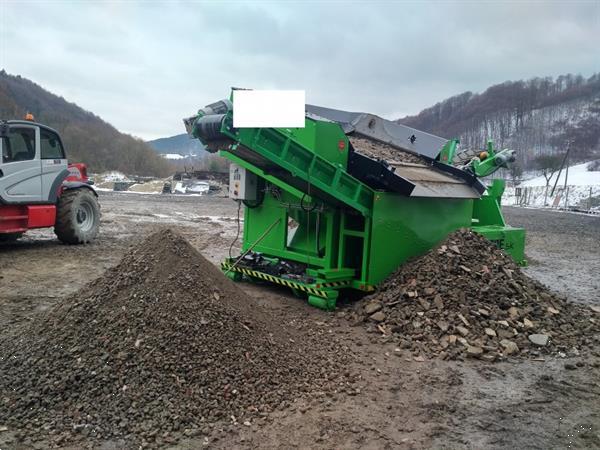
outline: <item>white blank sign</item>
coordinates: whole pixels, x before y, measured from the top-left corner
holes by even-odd
[[[303,128],[305,124],[305,90],[233,90],[233,128],[252,128],[263,127],[286,128]]]

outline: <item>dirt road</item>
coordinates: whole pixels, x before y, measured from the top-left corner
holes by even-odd
[[[596,216],[511,207],[503,208],[507,221],[513,226],[523,227],[527,230],[526,251],[529,262],[527,273],[553,289],[566,295],[572,300],[588,304],[600,304],[600,217]]]
[[[535,361],[513,361],[491,364],[474,361],[459,362],[433,360],[419,362],[406,350],[396,348],[377,334],[371,334],[347,321],[345,309],[328,314],[310,307],[284,290],[273,287],[244,284],[243,289],[260,300],[260,307],[276,314],[284,321],[294,321],[304,327],[319,327],[347,341],[358,362],[347,369],[361,376],[355,393],[314,394],[311,400],[282,405],[276,413],[250,426],[230,424],[214,435],[182,441],[173,448],[197,448],[205,445],[218,448],[252,447],[285,448],[600,448],[600,365],[598,357],[569,354],[564,358]],[[0,247],[0,329],[2,333],[13,333],[17,325],[52,307],[60,298],[76,291],[117,263],[129,246],[160,227],[167,226],[178,229],[207,259],[216,264],[227,254],[237,232],[236,207],[230,200],[216,197],[180,197],[109,193],[101,195],[103,218],[100,238],[93,245],[74,247],[60,245],[49,230],[33,232],[16,244]],[[529,274],[578,301],[600,305],[597,290],[600,256],[598,242],[600,219],[557,213],[507,208],[508,222],[528,228]],[[0,448],[33,448],[32,441],[16,442],[9,431],[0,432]],[[120,448],[123,443],[107,441],[102,448]]]

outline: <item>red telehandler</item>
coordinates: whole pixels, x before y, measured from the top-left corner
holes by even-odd
[[[98,234],[100,219],[100,209],[96,192],[91,185],[85,164],[79,163],[68,164],[60,136],[56,131],[47,126],[33,121],[33,116],[28,114],[25,120],[0,121],[0,242],[18,240],[28,229],[52,227],[59,240],[67,244],[81,244],[91,242]]]

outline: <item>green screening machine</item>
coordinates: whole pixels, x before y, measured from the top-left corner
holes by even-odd
[[[524,264],[524,229],[507,227],[501,211],[503,180],[493,180],[489,187],[479,180],[514,160],[513,150],[495,151],[491,142],[480,152],[457,152],[458,141],[445,139],[366,113],[356,113],[306,105],[305,128],[233,128],[233,104],[226,99],[207,106],[184,122],[190,136],[200,139],[210,152],[217,152],[231,161],[229,197],[245,204],[241,255],[224,260],[221,266],[226,275],[236,281],[243,279],[276,283],[290,288],[298,295],[307,297],[310,305],[329,310],[334,309],[340,293],[352,290],[368,293],[400,266],[411,258],[427,252],[454,230],[467,227],[493,241],[520,263]]]

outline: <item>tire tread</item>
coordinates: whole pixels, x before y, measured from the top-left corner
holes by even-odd
[[[59,199],[57,207],[56,220],[54,230],[59,240],[64,243],[73,245],[86,243],[91,241],[95,236],[96,232],[91,239],[83,239],[79,236],[78,231],[75,227],[72,218],[72,213],[73,203],[79,195],[85,195],[85,192],[80,189],[75,189],[63,192]]]

